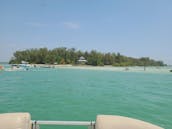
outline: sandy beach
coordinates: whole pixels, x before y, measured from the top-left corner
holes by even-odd
[[[149,66],[144,68],[143,66],[137,66],[121,67],[116,67],[108,65],[109,66],[97,66],[81,65],[70,65],[72,64],[64,65],[57,65],[41,64],[31,64],[32,67],[45,68],[59,68],[72,69],[76,69],[91,70],[97,70],[112,71],[130,72],[145,72],[160,73],[170,73],[170,71],[172,68],[171,66],[162,67],[158,66]]]
[[[144,68],[143,66],[135,66],[117,67],[109,65],[101,66],[97,66],[81,65],[70,65],[72,64],[60,65],[44,64],[26,64],[28,65],[24,67],[19,65],[19,68],[14,69],[10,64],[4,64],[6,65],[2,65],[4,66],[4,70],[7,71],[20,71],[18,70],[22,71],[22,67],[24,71],[26,67],[29,69],[27,70],[33,70],[38,68],[53,69],[73,69],[90,70],[97,70],[108,71],[125,72],[137,72],[154,73],[169,73],[171,74],[170,70],[172,70],[172,66],[163,66],[165,67],[159,66],[149,66]]]

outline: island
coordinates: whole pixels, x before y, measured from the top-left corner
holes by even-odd
[[[99,66],[109,65],[114,66],[165,66],[167,65],[162,62],[164,61],[157,61],[148,57],[144,57],[138,58],[130,57],[123,55],[122,54],[113,52],[113,53],[107,52],[109,53],[103,53],[95,50],[87,51],[75,50],[77,49],[73,48],[60,47],[58,48],[51,49],[45,48],[35,48],[18,51],[14,52],[13,56],[9,62],[11,64],[19,64],[23,61],[25,61],[31,64],[44,64],[61,65],[65,65],[69,64],[74,65],[80,65]]]

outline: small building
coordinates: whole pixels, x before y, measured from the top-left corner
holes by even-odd
[[[29,62],[25,61],[24,62],[22,59],[21,64],[29,64]]]
[[[82,56],[81,56],[78,61],[79,64],[84,64],[88,61]]]

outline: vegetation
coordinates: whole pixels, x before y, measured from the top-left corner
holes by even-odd
[[[86,64],[88,65],[99,66],[107,65],[120,66],[164,66],[165,64],[161,61],[156,61],[148,57],[136,58],[129,57],[122,55],[119,53],[104,53],[98,52],[95,50],[93,50],[89,52],[85,51],[85,52],[72,48],[68,49],[64,47],[59,47],[61,48],[54,48],[56,49],[49,50],[46,48],[34,49],[30,49],[21,51],[17,51],[14,53],[12,58],[9,63],[14,64],[18,64],[22,62],[20,61],[26,61],[33,64],[74,64],[74,65],[78,64],[78,59],[82,56],[87,60]]]

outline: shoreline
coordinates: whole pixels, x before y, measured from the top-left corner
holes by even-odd
[[[21,67],[25,71],[30,69],[33,70],[38,68],[53,69],[72,69],[89,70],[97,70],[106,71],[123,72],[134,72],[151,73],[170,73],[170,72],[172,69],[172,67],[170,66],[146,66],[148,67],[140,66],[110,66],[112,65],[98,66],[82,65],[75,65],[67,64],[63,65],[49,64],[15,64],[19,66],[18,68],[14,68],[10,67],[9,68],[10,64],[5,64],[9,67],[6,67],[4,66],[5,69],[3,70],[8,71],[22,71]],[[13,65],[15,65],[14,63]]]
[[[57,68],[69,69],[73,69],[90,70],[97,70],[112,71],[129,72],[143,72],[148,73],[146,72],[157,73],[162,73],[160,72],[166,73],[170,73],[170,71],[172,68],[172,67],[168,66],[147,66],[146,68],[143,66],[113,66],[109,65],[101,66],[97,66],[81,65],[70,65],[72,64],[64,65],[56,65],[40,64],[32,64],[37,66],[35,67],[42,68],[52,68],[59,69]]]

